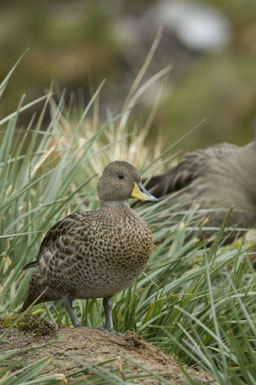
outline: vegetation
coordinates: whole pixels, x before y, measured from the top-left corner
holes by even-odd
[[[206,370],[220,385],[255,385],[256,371],[256,318],[256,305],[255,301],[256,287],[255,271],[246,257],[250,251],[250,243],[244,238],[234,246],[223,247],[221,243],[223,228],[210,245],[197,239],[199,211],[195,208],[183,213],[169,207],[172,197],[167,197],[155,205],[142,205],[136,209],[152,229],[156,245],[153,255],[145,272],[133,286],[117,294],[114,299],[113,315],[115,328],[121,332],[129,329],[134,330],[146,340],[160,347],[166,352],[174,355],[179,362]],[[128,159],[141,168],[143,175],[149,175],[160,163],[156,153],[148,152],[146,157],[139,135],[129,124],[121,125],[125,112],[101,125],[97,118],[97,98],[100,88],[93,97],[76,124],[71,117],[71,110],[65,107],[62,96],[58,105],[53,104],[51,91],[44,97],[45,103],[39,116],[33,116],[26,130],[19,127],[19,115],[38,100],[24,106],[22,98],[14,113],[0,120],[1,136],[0,143],[0,210],[1,214],[0,287],[0,317],[4,318],[18,311],[25,296],[30,271],[22,272],[22,266],[33,258],[47,229],[71,211],[96,209],[97,199],[95,188],[99,173],[108,161],[118,154],[118,150],[122,145],[122,158]],[[51,384],[65,382],[63,374],[39,374],[49,364],[49,357],[36,362],[11,361],[20,351],[4,351],[0,351],[0,377],[2,385],[19,384]],[[77,300],[73,303],[77,313],[85,326],[100,326],[103,310],[100,300]],[[60,303],[47,303],[34,306],[30,313],[70,326],[70,320]],[[89,368],[95,375],[93,383],[106,384],[127,383],[121,380],[117,382],[114,375],[98,373],[97,367]],[[51,106],[51,118],[47,127],[43,124],[45,112]],[[13,69],[0,86],[0,96],[2,96]],[[195,384],[188,377],[187,384]],[[90,108],[94,112],[90,118]]]

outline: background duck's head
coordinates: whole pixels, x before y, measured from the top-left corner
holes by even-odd
[[[123,161],[115,161],[108,164],[108,165],[104,170],[98,184],[98,194],[100,199],[101,205],[104,205],[104,202],[125,202],[131,198],[135,198],[144,201],[157,202],[157,198],[151,195],[143,186],[141,182],[141,178],[136,168],[127,162]]]

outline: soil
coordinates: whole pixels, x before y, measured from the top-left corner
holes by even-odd
[[[0,349],[1,353],[15,349],[26,348],[19,353],[19,356],[15,355],[13,359],[16,363],[19,357],[27,362],[37,360],[48,356],[52,357],[49,364],[43,371],[49,373],[61,373],[66,376],[68,384],[95,376],[95,369],[104,376],[104,370],[113,373],[121,378],[128,384],[163,385],[167,379],[172,385],[180,385],[186,382],[182,371],[172,357],[166,354],[158,348],[145,341],[133,332],[128,331],[123,335],[118,335],[102,330],[87,328],[69,328],[57,325],[45,319],[45,327],[42,328],[42,318],[40,318],[40,326],[45,333],[31,330],[31,328],[15,327],[8,331],[0,322]],[[185,369],[197,384],[206,384],[218,385],[207,373],[186,367]],[[159,379],[154,378],[150,372],[159,374]],[[31,355],[31,350],[27,348],[34,348]],[[104,364],[96,365],[103,362]]]

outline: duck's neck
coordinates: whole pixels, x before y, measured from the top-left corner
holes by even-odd
[[[126,201],[101,201],[100,204],[100,208],[110,208],[125,207],[129,207],[128,202]]]

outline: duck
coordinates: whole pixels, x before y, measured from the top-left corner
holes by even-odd
[[[209,147],[205,149],[200,149],[186,154],[182,160],[175,166],[170,168],[164,173],[155,175],[144,185],[158,198],[175,193],[175,199],[182,204],[178,209],[184,208],[189,209],[193,204],[197,204],[201,209],[218,209],[207,212],[206,217],[206,226],[210,228],[220,228],[229,212],[230,213],[227,224],[229,227],[236,228],[236,231],[224,233],[223,242],[225,244],[232,242],[236,237],[243,234],[247,229],[256,226],[256,140],[244,146],[239,146],[229,143],[220,143]],[[199,238],[204,239],[209,237],[216,233],[216,230],[210,231],[200,231]]]
[[[111,297],[118,292],[130,286],[143,272],[153,251],[154,243],[152,233],[142,218],[138,216],[128,204],[130,198],[157,203],[157,198],[147,191],[142,184],[140,174],[134,166],[125,161],[115,161],[108,164],[100,177],[97,188],[100,204],[99,208],[93,211],[76,212],[67,216],[50,228],[43,239],[35,260],[26,264],[23,269],[35,268],[29,282],[28,293],[21,311],[25,311],[32,303],[36,304],[48,301],[53,301],[61,299],[74,327],[81,327],[80,322],[72,307],[73,299],[103,298],[103,304],[105,316],[105,329],[113,333],[112,306]]]

